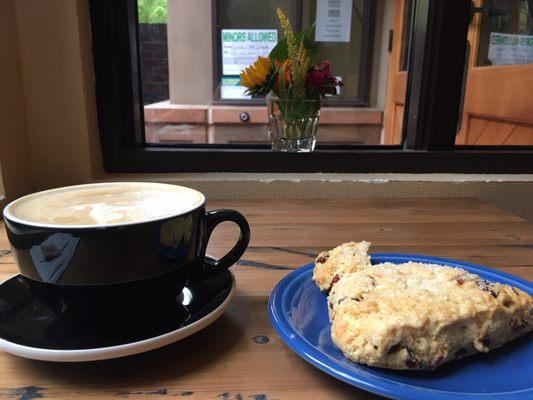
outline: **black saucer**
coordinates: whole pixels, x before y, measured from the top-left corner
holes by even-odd
[[[0,349],[25,357],[57,361],[81,361],[110,358],[136,353],[158,347],[180,339],[193,333],[210,323],[223,312],[234,292],[234,278],[231,272],[226,271],[215,276],[185,287],[181,293],[177,293],[174,301],[161,304],[150,312],[142,312],[137,315],[127,315],[117,314],[100,321],[94,319],[75,321],[70,317],[65,317],[65,313],[61,306],[53,307],[54,299],[43,299],[41,294],[37,297],[30,280],[20,275],[15,276],[0,285]],[[116,346],[126,348],[130,344],[141,342],[153,342],[156,337],[167,337],[158,345],[141,346],[136,350],[121,351],[113,356],[90,357],[88,351]],[[72,354],[77,350],[86,351],[85,356],[63,358],[57,350]]]

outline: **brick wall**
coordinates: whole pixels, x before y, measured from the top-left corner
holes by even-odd
[[[167,36],[167,24],[139,24],[139,42],[141,57],[141,71],[142,81],[143,101],[145,105],[169,99],[169,84],[168,61]]]

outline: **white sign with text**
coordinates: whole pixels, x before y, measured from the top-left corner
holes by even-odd
[[[489,44],[488,58],[493,65],[526,64],[533,63],[533,36],[527,35],[505,34],[506,33],[491,32]]]
[[[266,57],[277,44],[277,29],[264,30],[256,29],[242,29],[238,30],[232,29],[224,29],[221,31],[222,53],[222,74],[226,76],[231,75],[239,75],[241,71],[250,65],[260,56]]]
[[[320,42],[350,42],[352,7],[353,0],[317,0],[316,13],[316,20],[315,41]]]

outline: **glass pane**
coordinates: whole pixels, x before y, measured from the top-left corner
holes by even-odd
[[[323,102],[318,131],[318,144],[342,144],[363,145],[400,144],[400,135],[387,140],[386,114],[390,103],[390,127],[400,133],[404,98],[388,101],[388,86],[405,87],[405,74],[397,76],[390,60],[394,53],[396,70],[400,62],[400,45],[406,53],[411,39],[407,38],[391,53],[389,41],[395,10],[403,6],[403,0],[224,0],[187,2],[176,0],[138,0],[140,63],[145,122],[145,138],[147,143],[164,144],[269,144],[270,140],[266,130],[266,109],[264,96],[247,94],[240,84],[240,72],[260,56],[266,56],[284,35],[275,9],[282,7],[296,32],[316,24],[309,37],[318,50],[317,65],[326,59],[331,62],[333,74],[343,85],[335,88],[336,95],[327,94]],[[390,89],[390,95],[400,93],[398,89]],[[401,20],[398,27],[400,33],[403,28]],[[406,0],[410,8],[413,2]]]
[[[276,42],[271,44],[267,41],[252,52],[248,52],[242,47],[235,49],[236,46],[228,42],[239,38],[229,36],[230,33],[252,34],[258,37],[263,33],[273,32],[272,37],[277,37],[279,24],[275,11],[276,7],[281,7],[286,13],[296,31],[313,24],[317,19],[317,8],[322,3],[328,4],[328,12],[342,12],[343,3],[349,4],[351,17],[348,26],[342,26],[347,30],[345,39],[341,41],[333,36],[336,32],[324,32],[319,28],[312,37],[312,41],[316,46],[322,59],[331,61],[335,74],[343,81],[343,87],[338,96],[327,100],[331,102],[344,99],[350,100],[354,103],[361,103],[360,80],[368,78],[360,76],[362,47],[364,42],[364,34],[363,29],[365,14],[365,0],[351,0],[347,1],[335,0],[303,1],[299,3],[291,0],[254,2],[249,0],[218,0],[218,22],[222,37],[222,53],[219,62],[222,66],[220,73],[220,99],[249,99],[253,97],[244,95],[244,88],[236,89],[239,81],[238,73],[252,63],[258,55],[267,55]],[[234,57],[237,52],[239,57]],[[329,27],[329,31],[334,29]]]
[[[350,28],[346,42],[336,41],[328,41],[328,34],[321,35],[319,31],[315,33],[314,41],[319,51],[321,59],[330,60],[335,69],[334,71],[337,76],[342,79],[344,85],[338,96],[330,100],[333,101],[340,99],[355,99],[360,97],[359,84],[361,79],[368,79],[365,77],[361,77],[361,61],[362,47],[365,39],[363,30],[364,20],[364,11],[365,1],[361,0],[354,0],[351,4],[351,19]],[[303,15],[304,26],[308,26],[317,20],[317,11],[316,2],[304,2]],[[335,4],[335,1],[329,1],[328,6]],[[330,8],[329,12],[335,11],[335,8]],[[366,45],[372,44],[367,42]]]
[[[139,20],[138,31],[140,51],[140,61],[142,80],[142,91],[144,104],[149,104],[169,99],[169,79],[168,62],[167,39],[167,0],[138,0],[138,18]]]
[[[533,1],[523,0],[485,0],[483,15],[481,19],[480,36],[477,57],[477,66],[483,66],[533,63]]]
[[[470,53],[471,62],[467,64],[463,112],[460,129],[456,138],[456,145],[493,146],[516,146],[533,145],[533,95],[533,21],[531,17],[529,5],[533,2],[525,0],[492,0],[484,2],[484,10],[482,14],[477,14],[472,22],[469,33]],[[476,58],[474,49],[478,49]]]

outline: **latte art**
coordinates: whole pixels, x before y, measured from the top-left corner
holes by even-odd
[[[36,223],[59,225],[81,225],[85,226],[106,225],[147,221],[187,212],[201,205],[204,199],[202,194],[194,190],[179,186],[153,183],[105,183],[98,184],[74,186],[37,193],[21,198],[10,205],[6,210],[12,216],[20,220]]]

